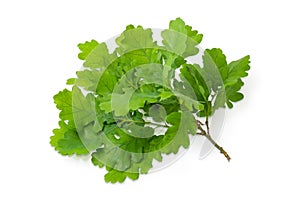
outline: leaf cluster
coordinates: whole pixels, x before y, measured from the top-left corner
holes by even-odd
[[[197,134],[197,124],[195,120],[198,117],[207,117],[213,114],[215,110],[221,107],[233,108],[233,103],[243,99],[243,94],[239,92],[243,84],[242,78],[246,76],[249,69],[249,56],[227,63],[225,55],[220,49],[206,49],[202,56],[203,63],[189,63],[188,58],[199,54],[199,46],[203,36],[182,20],[178,18],[171,21],[168,29],[161,31],[162,40],[161,44],[153,39],[153,31],[139,26],[128,25],[123,33],[115,40],[117,47],[110,53],[106,43],[93,40],[78,45],[80,52],[78,56],[83,62],[83,70],[76,72],[76,77],[67,80],[67,84],[71,85],[71,89],[64,89],[54,96],[56,107],[60,110],[58,128],[54,129],[50,143],[61,155],[91,155],[91,162],[100,168],[105,167],[107,171],[105,182],[122,182],[127,178],[137,180],[140,174],[147,174],[153,166],[153,160],[161,162],[164,154],[176,154],[180,148],[188,148],[190,144],[189,135]]]

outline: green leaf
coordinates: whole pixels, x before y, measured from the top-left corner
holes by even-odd
[[[186,36],[185,24],[181,19],[177,19],[175,20],[170,22],[169,28],[168,30],[164,30],[161,35],[162,35],[163,39],[163,44],[166,46],[167,50],[171,51],[171,52],[181,56],[184,53],[187,46],[186,47],[187,34]]]
[[[117,72],[117,68],[116,70],[112,69],[108,69],[110,70],[105,70],[102,74],[99,80],[98,85],[96,91],[97,94],[104,96],[112,93],[114,89],[115,85],[118,81],[119,74]]]
[[[213,48],[215,49],[206,49],[202,58],[203,60],[203,68],[201,69],[200,70],[203,77],[209,89],[210,87],[215,93],[218,89],[218,88],[222,87],[223,83],[225,80],[227,76],[228,70],[226,58],[221,49]]]
[[[134,90],[132,89],[127,89],[124,94],[113,93],[112,95],[111,104],[111,109],[113,109],[109,112],[114,111],[115,116],[121,116],[126,115],[129,111],[130,110],[129,106],[130,98],[134,92]]]
[[[136,68],[136,72],[135,75],[141,80],[140,83],[141,84],[154,84],[163,86],[169,88],[170,86],[171,79],[174,75],[174,69],[170,68],[172,67],[162,65],[160,64],[147,64],[149,65],[144,65],[140,67]]]
[[[78,78],[74,82],[77,86],[82,87],[86,90],[94,92],[94,90],[95,92],[98,85],[98,82],[101,76],[101,72],[97,70],[83,70],[85,71],[80,71],[76,72],[76,74]]]
[[[180,75],[182,79],[186,82],[188,82],[196,96],[198,101],[202,101],[203,102],[207,101],[209,96],[210,92],[207,86],[205,81],[202,76],[200,72],[200,67],[197,65],[184,64],[180,71],[181,73]]]
[[[225,101],[229,108],[232,108],[233,106],[232,102],[236,102],[242,100],[244,96],[239,91],[243,85],[241,78],[245,77],[249,74],[247,72],[250,68],[249,64],[250,62],[250,57],[246,56],[236,61],[233,61],[227,64],[226,58],[221,49],[214,49],[208,50],[208,49],[204,51],[203,59],[204,67],[201,71],[208,86],[212,88],[213,91],[217,94],[215,103],[214,108],[223,107],[225,106]]]
[[[177,111],[181,110],[181,106],[177,97],[176,96],[173,96],[169,97],[170,98],[160,100],[159,104],[163,106],[167,114],[169,114],[173,112],[179,112]]]
[[[50,137],[50,143],[60,154],[65,155],[70,155],[75,154],[79,155],[84,154],[88,154],[89,152],[83,144],[80,138],[79,137],[73,122],[65,123],[64,121],[60,121],[59,124],[60,128],[56,129],[53,130],[54,135]]]
[[[229,108],[232,108],[233,106],[232,102],[236,102],[243,99],[243,94],[242,94],[238,92],[244,84],[242,80],[240,79],[233,85],[227,86],[225,90],[226,90],[226,103]]]
[[[122,87],[124,91],[125,92],[121,94],[117,93],[112,93],[112,95],[107,95],[100,99],[101,103],[100,104],[100,108],[104,110],[108,113],[114,111],[115,116],[123,116],[127,114],[130,110],[136,110],[140,108],[145,107],[144,106],[146,102],[151,103],[157,102],[159,97],[159,93],[151,87],[147,86],[148,85],[144,85],[135,91],[135,90],[131,88],[126,88]]]
[[[148,152],[150,148],[149,146],[150,142],[148,141],[152,139],[151,135],[153,135],[153,129],[151,130],[151,134],[146,133],[150,127],[145,127],[145,130],[141,131],[142,127],[139,128],[130,126],[126,128],[121,128],[116,125],[108,125],[110,126],[105,126],[104,131],[105,135],[103,135],[103,146],[97,149],[97,151],[92,154],[93,159],[93,163],[98,165],[103,166],[103,164],[120,172],[139,173],[137,172],[147,173],[152,166],[152,159],[162,160],[159,152],[153,152],[155,153]],[[136,137],[131,136],[134,135],[149,136],[146,138]],[[131,129],[131,133],[127,132]]]
[[[247,76],[248,74],[247,72],[250,68],[249,64],[250,62],[250,56],[246,56],[236,61],[232,61],[232,62],[228,64],[228,74],[225,81],[225,85],[227,86],[232,85],[240,79]]]
[[[203,35],[202,34],[198,34],[198,31],[194,30],[193,31],[191,26],[185,24],[185,23],[182,19],[178,18],[177,19],[170,21],[169,27],[170,28],[162,32],[163,42],[163,43],[166,47],[166,49],[180,56],[185,58],[189,56],[196,55],[199,51],[200,50],[196,47],[202,40]]]
[[[157,102],[159,97],[159,93],[153,85],[143,85],[137,90],[133,93],[130,99],[129,104],[129,109],[132,110],[136,110],[144,107],[145,103],[153,103]]]
[[[167,113],[165,109],[162,105],[158,104],[155,104],[151,106],[149,110],[149,114],[152,118],[153,120],[157,122],[161,122],[164,121],[167,115]]]
[[[67,80],[66,83],[68,85],[74,85],[76,80],[75,78],[71,78]]]
[[[164,153],[168,154],[172,153],[176,154],[179,150],[180,147],[186,148],[189,147],[190,142],[188,134],[190,134],[195,135],[196,133],[197,128],[194,117],[193,116],[190,112],[186,112],[178,113],[180,112],[176,112],[169,114],[166,119],[167,123],[171,124],[172,125],[166,132],[164,137],[162,137],[162,141],[160,143],[160,148],[163,147],[161,151]]]
[[[117,43],[119,47],[117,49],[118,53],[123,54],[123,53],[135,50],[144,50],[144,49],[156,47],[156,42],[153,41],[152,34],[153,34],[151,29],[144,29],[143,27],[139,26],[135,28],[133,27],[135,26],[130,26],[117,38],[116,39],[116,43]]]
[[[60,153],[64,155],[68,155],[75,154],[79,155],[83,154],[87,154],[90,152],[86,149],[85,145],[82,142],[77,132],[75,131],[68,131],[64,133],[64,138],[58,141],[58,147],[57,147]]]
[[[72,90],[73,97],[72,106],[72,111],[74,116],[74,120],[76,125],[77,131],[78,129],[80,130],[85,126],[92,122],[97,121],[95,103],[96,100],[94,96],[90,93],[85,96],[84,96],[82,92],[78,87],[74,86]]]
[[[117,57],[115,53],[110,54],[108,50],[107,45],[104,43],[100,43],[91,51],[89,53],[85,59],[85,61],[83,65],[84,67],[100,69],[104,69],[108,67]]]
[[[124,70],[126,71],[126,72],[135,67],[140,66],[144,64],[150,64],[154,63],[161,64],[162,62],[162,55],[161,50],[156,47],[155,48],[151,47],[147,48],[141,48],[129,51],[124,52],[126,53],[121,53],[120,57],[119,58],[119,65],[122,65]]]
[[[65,90],[61,91],[52,98],[54,98],[54,102],[56,105],[57,109],[61,110],[59,114],[60,119],[65,120],[73,120],[72,102],[72,94],[70,90],[64,89]]]
[[[72,91],[73,93],[73,107],[74,119],[78,133],[82,141],[86,148],[90,150],[94,150],[98,147],[103,143],[101,136],[102,131],[106,123],[110,123],[114,121],[110,113],[106,113],[100,110],[98,106],[99,102],[94,96],[94,95],[90,93],[85,96],[78,87],[74,86]]]
[[[164,100],[169,98],[175,94],[169,90],[161,89],[159,89],[160,95],[159,93],[160,100]]]
[[[78,54],[78,58],[82,60],[85,60],[87,57],[95,47],[96,47],[100,44],[95,40],[91,40],[90,42],[88,41],[87,41],[84,43],[82,43],[78,44],[78,48],[82,51]]]
[[[139,177],[139,173],[136,173],[124,172],[113,169],[109,169],[107,173],[104,178],[105,178],[105,182],[115,183],[118,182],[123,183],[127,177],[131,179],[132,180],[137,180]]]
[[[177,97],[179,102],[181,105],[181,109],[184,110],[192,111],[197,110],[195,111],[201,110],[205,107],[203,107],[203,102],[198,101],[196,96],[195,92],[191,86],[188,82],[180,82],[176,80],[174,80],[173,84],[174,88],[174,92],[176,97]]]
[[[101,160],[105,161],[106,165],[111,166],[109,167],[114,167],[119,170],[123,171],[130,167],[131,157],[134,157],[135,161],[139,161],[143,158],[139,155],[134,155],[131,153],[139,153],[143,151],[144,145],[147,145],[145,139],[133,137],[124,127],[124,129],[115,124],[111,125],[105,126],[104,131],[105,135],[103,135],[103,142],[104,146],[98,149],[92,156],[97,157]],[[135,135],[144,134],[141,132],[139,133],[134,133]],[[117,155],[121,155],[122,159]]]

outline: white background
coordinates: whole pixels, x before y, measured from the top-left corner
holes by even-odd
[[[300,133],[299,128],[299,75],[300,35],[299,24],[300,14],[297,0],[247,1],[220,0],[200,1],[169,1],[165,0],[137,1],[57,1],[12,0],[0,2],[0,44],[1,70],[0,74],[1,94],[0,104],[1,130],[0,199],[8,200],[13,199],[133,199],[275,199],[299,199],[299,181],[300,177],[299,146]],[[168,27],[168,21],[180,17],[204,34],[202,48],[222,47],[229,61],[250,54],[252,67],[243,91],[247,97],[228,112],[220,143],[229,151],[233,161],[229,163],[216,151],[203,160],[198,160],[199,150],[195,145],[175,164],[158,172],[143,176],[135,182],[129,180],[122,184],[113,185],[104,183],[103,177],[105,170],[99,169],[86,160],[64,157],[58,154],[49,144],[52,129],[57,127],[58,113],[53,102],[52,96],[65,87],[65,80],[73,76],[82,64],[77,58],[78,51],[76,44],[93,39],[104,41],[121,32],[127,24],[140,24],[146,27],[163,28]]]

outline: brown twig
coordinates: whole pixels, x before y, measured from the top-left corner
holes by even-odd
[[[196,122],[198,129],[202,132],[198,133],[198,134],[206,137],[220,152],[220,153],[224,155],[229,162],[231,159],[228,153],[220,146],[213,140],[209,133],[209,126],[208,121],[206,118],[206,123],[205,121],[207,131],[204,130],[202,126],[203,124],[198,120],[196,120]]]

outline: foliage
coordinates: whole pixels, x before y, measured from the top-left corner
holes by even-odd
[[[180,148],[188,148],[190,144],[189,135],[199,134],[204,136],[210,133],[204,131],[198,117],[208,117],[213,114],[216,109],[223,107],[233,108],[233,102],[240,101],[244,97],[240,90],[244,83],[241,79],[246,76],[249,69],[249,56],[227,63],[225,55],[220,49],[206,49],[202,56],[203,63],[189,63],[188,58],[199,54],[198,46],[202,40],[203,35],[194,30],[178,17],[170,22],[169,29],[161,31],[162,44],[153,40],[151,29],[145,29],[141,26],[129,25],[123,33],[115,39],[117,47],[110,53],[107,44],[93,40],[78,45],[80,52],[78,56],[83,62],[84,69],[76,73],[76,78],[68,79],[67,84],[72,86],[71,90],[65,89],[54,96],[54,101],[59,111],[59,128],[54,129],[50,144],[62,155],[75,155],[90,154],[92,163],[108,171],[105,177],[105,182],[122,182],[127,178],[134,180],[138,179],[140,174],[146,174],[152,167],[153,159],[161,162],[163,154],[176,154]],[[157,133],[157,127],[162,127],[164,131]]]

